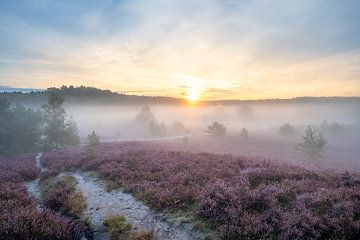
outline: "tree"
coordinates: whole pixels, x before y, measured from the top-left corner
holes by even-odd
[[[0,154],[7,155],[15,154],[33,151],[36,151],[39,146],[39,144],[41,133],[41,126],[42,116],[40,111],[35,111],[30,108],[27,108],[17,104],[15,108],[11,108],[11,104],[8,100],[2,99],[0,102]]]
[[[178,132],[184,132],[185,130],[185,126],[183,122],[175,120],[173,123],[172,127],[173,129],[174,130]]]
[[[308,126],[305,133],[305,136],[302,137],[302,142],[297,145],[297,148],[309,154],[310,155],[319,155],[323,149],[323,148],[327,143],[323,136],[320,132],[318,133],[309,126]]]
[[[88,136],[88,143],[90,146],[94,146],[99,144],[100,142],[100,138],[93,130],[91,135],[90,133]]]
[[[226,128],[223,124],[216,121],[215,121],[211,123],[213,124],[207,126],[207,130],[204,131],[213,136],[222,136],[226,135]]]
[[[141,109],[141,110],[139,114],[136,116],[135,121],[135,122],[139,123],[146,124],[150,123],[151,121],[155,121],[155,119],[154,115],[151,111],[150,107],[146,105]]]
[[[247,139],[249,134],[248,135],[248,130],[246,128],[242,128],[242,130],[240,132],[239,136],[242,138]]]
[[[279,132],[282,136],[287,137],[293,137],[295,135],[296,131],[294,127],[288,123],[285,123],[284,125],[280,127]]]
[[[79,139],[77,127],[76,123],[72,119],[68,117],[62,105],[64,101],[60,94],[56,90],[51,91],[48,99],[48,103],[42,106],[42,109],[44,113],[44,148],[56,148],[69,145],[75,146],[79,144]]]
[[[166,127],[163,121],[161,124],[159,124],[155,121],[150,121],[148,125],[148,130],[151,136],[161,136],[166,135],[167,131]]]
[[[321,128],[324,133],[333,134],[340,134],[345,132],[345,128],[346,129],[344,124],[339,122],[333,121],[332,124],[330,124],[325,120],[324,119],[321,125]]]

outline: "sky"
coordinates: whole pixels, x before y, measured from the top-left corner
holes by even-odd
[[[1,0],[0,5],[0,86],[31,88],[35,89],[68,85],[79,85],[92,86],[129,94],[179,97],[191,100],[291,98],[301,96],[360,96],[360,1],[356,0],[181,0],[61,0]]]

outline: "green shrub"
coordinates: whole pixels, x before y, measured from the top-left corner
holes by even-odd
[[[130,239],[131,233],[132,225],[127,223],[125,217],[116,215],[109,215],[111,216],[107,216],[103,223],[104,223],[104,225],[107,229],[109,233],[111,240],[126,240]]]
[[[132,225],[128,223],[126,223],[126,219],[124,216],[116,215],[110,215],[105,218],[105,219],[103,223],[105,227],[106,227],[109,234],[111,240],[155,240],[156,238],[154,234],[153,230],[148,231],[132,232]]]
[[[92,134],[89,134],[88,137],[88,145],[93,146],[95,146],[99,144],[100,142],[100,138],[93,130]]]
[[[296,133],[296,131],[294,127],[288,123],[285,123],[284,125],[280,127],[279,132],[282,136],[287,137],[293,137]]]
[[[215,121],[213,122],[212,123],[212,124],[207,126],[207,128],[206,132],[211,135],[214,136],[222,136],[226,135],[226,128],[223,124],[216,121]]]
[[[316,155],[320,154],[327,142],[323,136],[320,132],[318,133],[309,126],[308,126],[305,133],[305,136],[302,137],[302,142],[297,145],[298,149],[307,153],[311,155]]]

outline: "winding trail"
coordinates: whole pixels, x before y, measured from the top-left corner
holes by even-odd
[[[108,240],[109,238],[103,223],[104,218],[108,215],[121,215],[126,217],[127,221],[132,224],[133,230],[138,231],[153,230],[158,240],[199,240],[204,238],[200,232],[193,230],[191,225],[182,223],[176,218],[171,219],[162,214],[155,212],[141,202],[135,199],[131,194],[125,193],[122,190],[118,189],[107,192],[105,182],[92,176],[87,172],[77,171],[79,172],[66,172],[59,174],[73,176],[77,179],[77,189],[82,192],[86,200],[87,207],[84,211],[84,216],[89,219],[93,227],[93,239],[100,240]],[[39,178],[33,181],[25,183],[29,193],[39,200],[40,199],[39,182]],[[43,171],[47,170],[41,163],[41,153],[36,156],[36,165]]]

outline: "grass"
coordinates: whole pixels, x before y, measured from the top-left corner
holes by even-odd
[[[110,215],[105,218],[105,219],[103,223],[105,227],[106,227],[109,234],[111,240],[154,240],[156,239],[153,231],[152,230],[148,231],[144,231],[136,232],[132,231],[132,226],[131,224],[126,222],[126,218],[124,216],[116,215]]]

